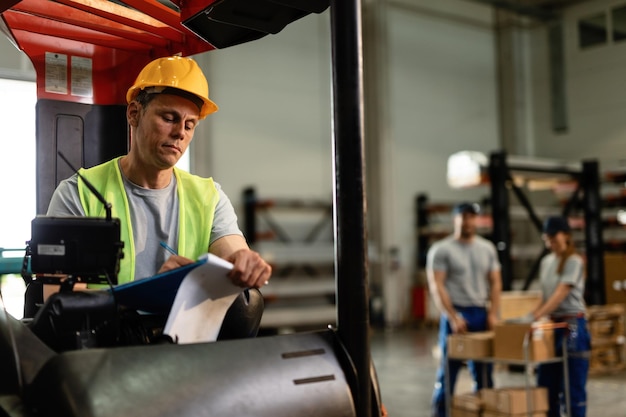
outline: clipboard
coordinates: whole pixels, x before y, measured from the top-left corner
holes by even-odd
[[[111,291],[117,303],[126,307],[137,310],[150,313],[168,313],[172,306],[180,284],[190,271],[207,262],[208,257],[204,256],[195,262],[166,272],[113,287]]]

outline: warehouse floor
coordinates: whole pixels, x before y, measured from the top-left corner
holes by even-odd
[[[435,348],[437,330],[433,328],[413,328],[396,330],[374,330],[371,339],[371,353],[376,369],[381,390],[382,399],[390,417],[430,417],[429,405],[438,361]],[[620,371],[613,374],[590,376],[588,383],[588,417],[624,417],[626,413],[626,371]],[[524,373],[511,372],[501,366],[496,368],[494,376],[496,386],[520,386],[524,384]],[[455,393],[464,393],[471,391],[471,379],[466,369],[463,369]]]

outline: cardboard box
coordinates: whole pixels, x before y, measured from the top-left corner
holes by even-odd
[[[592,346],[590,357],[590,363],[589,374],[599,374],[620,371],[626,367],[626,352],[623,344],[608,344],[601,346]]]
[[[522,317],[533,311],[536,307],[540,305],[542,301],[542,294],[540,290],[533,290],[531,291],[505,291],[501,293],[500,310],[500,318],[503,320]]]
[[[545,387],[532,387],[527,390],[526,387],[509,387],[497,389],[484,389],[480,391],[485,411],[500,413],[506,415],[526,414],[530,411],[535,412],[544,412],[549,409],[547,391]],[[530,395],[530,408],[528,402],[528,395]]]
[[[528,413],[514,414],[509,414],[501,413],[490,411],[484,411],[481,415],[481,417],[528,417]],[[536,411],[538,412],[534,412],[530,415],[533,417],[547,417],[547,412],[543,411],[544,412]]]
[[[625,334],[625,321],[626,317],[625,306],[622,304],[609,304],[605,305],[596,305],[587,307],[588,324],[592,340],[597,339],[616,338]]]
[[[480,411],[478,410],[475,411],[452,407],[451,412],[451,417],[481,417],[482,415]]]
[[[598,319],[589,321],[588,323],[590,334],[592,338],[611,338],[619,336],[624,334],[624,325],[623,321],[619,318],[612,317],[614,318]]]
[[[587,310],[588,320],[594,320],[612,318],[623,318],[626,313],[626,306],[623,304],[607,304],[603,305],[596,305],[588,306]]]
[[[493,355],[493,349],[494,331],[484,331],[482,332],[475,332],[460,334],[453,334],[448,337],[448,354],[449,358],[458,359],[474,359],[490,357]]]
[[[463,394],[454,395],[452,401],[452,406],[455,408],[472,411],[479,411],[483,409],[483,403],[480,394],[474,393],[467,393]]]
[[[521,360],[525,360],[524,349],[524,339],[529,332],[528,351],[528,361],[539,361],[554,358],[555,354],[554,339],[553,329],[545,329],[536,323],[531,324],[513,323],[500,323],[495,326],[494,333],[494,357],[498,359]]]
[[[604,277],[604,284],[606,300],[606,304],[619,303],[626,303],[626,256],[623,254],[604,254],[604,268],[605,272]]]

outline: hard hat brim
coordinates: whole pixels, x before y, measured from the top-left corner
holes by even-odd
[[[199,118],[203,119],[210,114],[217,112],[219,109],[218,105],[207,97],[203,97],[185,90],[179,89],[193,95],[202,101],[203,105],[200,111]],[[148,86],[149,85],[142,86],[138,85],[130,88],[127,93],[126,98],[128,103],[132,102],[136,97],[139,92],[145,88],[152,87],[152,85]],[[160,93],[154,92],[153,94],[162,94]],[[168,94],[166,91],[164,94]]]

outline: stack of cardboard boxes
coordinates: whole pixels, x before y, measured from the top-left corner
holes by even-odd
[[[545,417],[548,410],[548,404],[547,389],[542,387],[535,387],[531,388],[517,388],[487,389],[481,390],[481,396],[484,406],[484,411],[481,417],[523,417],[527,416],[538,417]]]
[[[502,293],[501,310],[501,316],[502,322],[495,327],[493,331],[477,332],[451,335],[448,340],[448,349],[450,358],[467,359],[494,358],[504,360],[517,360],[540,361],[554,357],[554,340],[553,331],[540,323],[524,323],[506,322],[506,320],[522,317],[532,311],[541,301],[541,293],[536,291],[519,292],[512,291]],[[525,351],[525,338],[527,338],[527,358]]]
[[[590,306],[588,309],[588,323],[592,345],[590,361],[590,373],[595,374],[624,370],[626,368],[625,347],[624,325],[625,317],[625,308],[623,304],[612,304],[600,306]]]
[[[517,364],[520,360],[525,363],[541,361],[555,357],[553,330],[541,328],[541,324],[521,324],[517,323],[509,324],[498,324],[493,331],[450,335],[448,341],[449,359],[464,360],[472,359],[477,360],[491,358]],[[548,409],[546,388],[532,387],[507,387],[495,389],[482,389],[478,395],[470,394],[457,395],[452,398],[452,417],[521,417],[525,416],[540,417],[545,417]],[[525,337],[527,341],[527,349],[523,348]]]
[[[503,322],[490,331],[450,335],[448,341],[448,354],[450,359],[465,360],[495,359],[507,363],[536,362],[553,358],[555,354],[553,330],[540,323],[511,323]],[[525,416],[544,417],[548,409],[547,389],[539,387],[505,387],[493,389],[483,389],[477,394],[463,394],[452,397],[452,417],[520,417]],[[535,308],[541,301],[541,294],[537,292],[509,292],[503,294],[501,317],[505,320],[524,316]]]
[[[475,332],[462,334],[453,334],[448,337],[448,354],[451,359],[469,360],[470,359],[493,358],[504,361],[521,361],[536,362],[554,358],[555,353],[554,346],[554,333],[552,329],[546,327],[541,323],[503,323],[495,326],[494,331]]]

